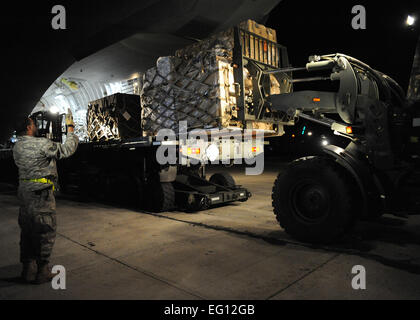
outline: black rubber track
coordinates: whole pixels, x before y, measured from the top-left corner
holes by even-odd
[[[175,207],[175,191],[172,183],[166,182],[158,182],[152,184],[148,186],[149,189],[147,193],[148,199],[146,199],[147,203],[147,208],[154,212],[161,212],[173,210]]]
[[[216,173],[211,176],[209,180],[210,182],[221,185],[225,187],[234,187],[236,184],[234,179],[230,174],[225,172],[220,172],[222,173]]]

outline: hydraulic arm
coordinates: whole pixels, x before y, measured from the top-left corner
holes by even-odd
[[[394,80],[354,58],[341,54],[333,54],[321,56],[311,56],[308,62],[304,68],[292,68],[272,70],[269,73],[301,71],[305,70],[310,73],[324,72],[330,72],[330,76],[318,76],[291,80],[295,82],[321,80],[333,82],[339,82],[337,91],[317,91],[307,90],[275,95],[270,96],[271,108],[294,118],[301,117],[328,126],[337,134],[347,137],[357,146],[357,150],[367,156],[376,169],[389,169],[396,165],[398,157],[402,155],[407,135],[406,130],[411,124],[403,91]],[[333,120],[328,114],[338,114],[341,121]]]

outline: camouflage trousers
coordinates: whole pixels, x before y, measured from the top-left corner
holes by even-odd
[[[21,229],[20,248],[20,261],[23,263],[35,260],[38,264],[48,263],[51,255],[56,236],[56,207],[54,194],[52,188],[34,191],[25,190],[24,188],[19,188],[18,195],[21,202],[18,222]]]

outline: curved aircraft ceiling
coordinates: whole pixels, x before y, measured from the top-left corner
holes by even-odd
[[[131,73],[143,71],[152,66],[158,56],[173,54],[174,50],[212,33],[228,28],[246,19],[262,20],[282,0],[228,0],[162,0],[76,1],[59,1],[66,9],[67,30],[53,30],[51,26],[51,9],[56,3],[52,1],[33,2],[23,5],[19,2],[1,13],[2,40],[6,45],[2,49],[3,72],[6,76],[2,80],[3,103],[0,109],[0,141],[9,137],[16,119],[23,115],[29,114],[51,84],[62,74],[89,81],[126,79]]]
[[[129,78],[133,73],[142,72],[155,65],[157,56],[173,55],[176,49],[193,42],[193,40],[179,37],[174,35],[163,33],[138,33],[129,37],[107,47],[83,59],[72,64],[63,74],[63,77],[81,79],[91,81],[119,81]]]

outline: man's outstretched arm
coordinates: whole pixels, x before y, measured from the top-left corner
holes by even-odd
[[[58,143],[50,141],[50,142],[43,150],[43,152],[47,158],[54,158],[58,160],[69,157],[74,154],[77,148],[79,140],[77,136],[72,132],[68,132],[66,142],[63,144]]]
[[[78,145],[79,139],[74,133],[74,124],[72,114],[70,109],[68,109],[68,113],[66,115],[67,134],[66,143],[62,144],[50,141],[49,142],[42,151],[46,156],[48,158],[54,158],[58,160],[69,157],[76,151]]]

